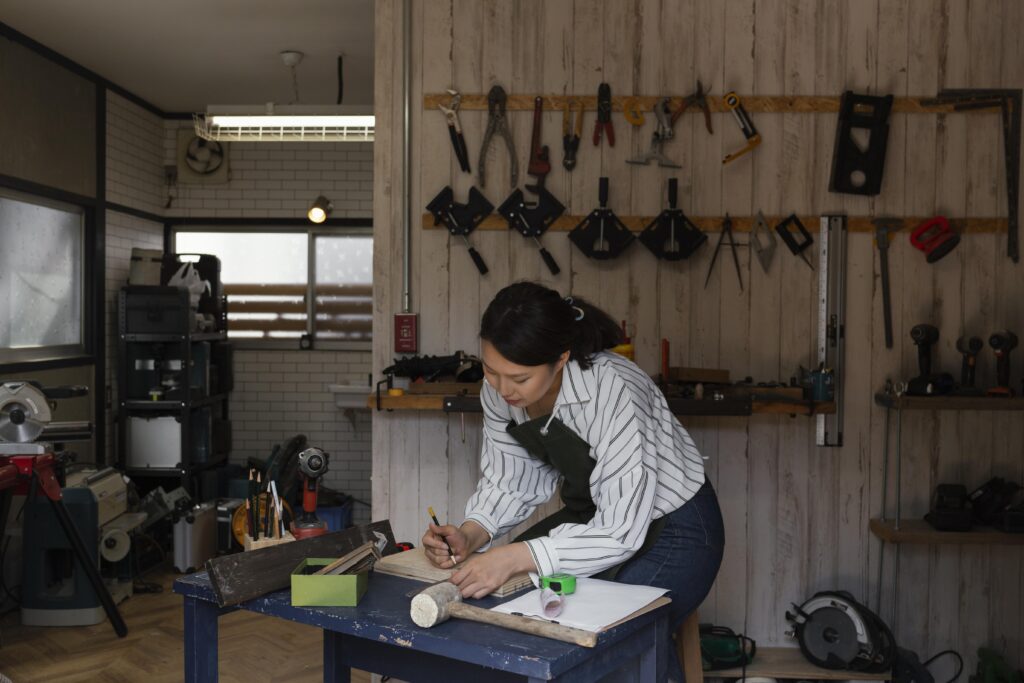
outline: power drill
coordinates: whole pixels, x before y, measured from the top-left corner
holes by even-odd
[[[1013,333],[1005,330],[993,333],[989,339],[989,344],[995,353],[997,361],[997,386],[988,390],[988,396],[994,396],[1013,397],[1015,392],[1010,386],[1010,372],[1009,353],[1018,345],[1018,337]]]
[[[969,337],[965,336],[960,337],[956,343],[956,348],[962,355],[962,361],[960,385],[956,393],[962,395],[981,395],[981,390],[975,388],[975,375],[977,359],[977,355],[984,345],[981,339],[973,336]]]
[[[318,448],[312,447],[304,450],[298,455],[299,469],[303,479],[303,493],[302,512],[294,522],[292,526],[292,535],[297,539],[303,539],[328,533],[326,523],[317,517],[316,512],[319,480],[328,470],[328,454]]]
[[[908,381],[907,395],[933,395],[949,393],[954,387],[953,377],[947,373],[940,373],[932,374],[931,369],[931,349],[933,344],[938,341],[939,333],[936,327],[926,324],[918,324],[911,329],[911,337],[918,349],[919,376]]]

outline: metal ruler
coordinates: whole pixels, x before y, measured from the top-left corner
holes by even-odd
[[[818,298],[818,364],[833,370],[835,412],[831,414],[819,414],[816,418],[816,445],[824,447],[841,447],[843,443],[843,372],[845,341],[845,298],[846,244],[847,238],[846,217],[839,215],[822,215],[820,221],[819,245]]]

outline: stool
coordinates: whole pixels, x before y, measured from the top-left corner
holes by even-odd
[[[685,620],[676,632],[675,636],[677,655],[684,673],[686,683],[703,683],[704,680],[700,648],[699,619],[698,611],[694,610]]]

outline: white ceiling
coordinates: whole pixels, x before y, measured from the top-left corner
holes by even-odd
[[[337,97],[337,55],[344,54],[344,105],[372,105],[373,93],[373,0],[0,0],[0,21],[168,112],[201,112],[210,104],[254,105],[272,101],[283,105],[294,101],[291,73],[278,56],[282,50],[298,50],[306,55],[297,69],[300,104],[335,104]]]

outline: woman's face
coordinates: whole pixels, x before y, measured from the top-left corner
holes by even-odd
[[[549,392],[569,357],[569,351],[564,352],[554,365],[526,366],[513,363],[502,356],[488,340],[481,340],[483,368],[486,380],[502,397],[509,404],[521,408],[525,408],[537,402]]]

